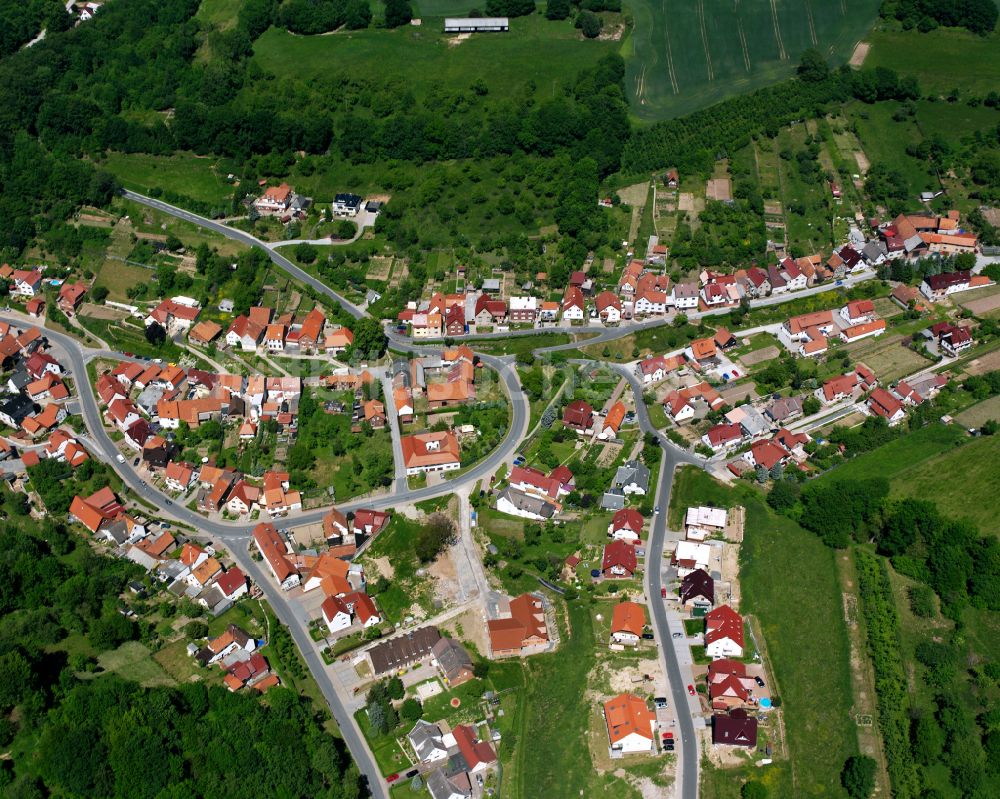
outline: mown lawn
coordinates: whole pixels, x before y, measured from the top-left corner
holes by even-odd
[[[405,26],[396,30],[372,29],[325,36],[295,36],[273,27],[254,43],[254,63],[278,77],[329,78],[332,71],[376,72],[385,79],[398,78],[419,100],[433,88],[444,87],[446,91],[463,91],[482,79],[492,97],[520,96],[527,81],[534,81],[534,96],[551,98],[554,86],[576,77],[577,73],[618,48],[615,41],[584,41],[570,20],[555,23],[535,14],[511,19],[509,33],[475,35],[455,46],[449,45],[439,20],[427,21],[420,27]],[[431,12],[450,13],[441,0],[436,0]]]
[[[771,513],[756,490],[744,485],[731,490],[701,471],[689,467],[680,471],[674,489],[670,519],[678,519],[688,505],[713,504],[725,507],[742,504],[747,508],[747,530],[741,553],[742,612],[753,614],[760,622],[769,659],[774,669],[771,686],[781,698],[791,761],[779,760],[763,774],[773,797],[831,796],[830,787],[839,784],[839,774],[846,758],[857,752],[857,741],[850,715],[851,697],[848,641],[833,550],[826,548],[819,539],[790,520]],[[702,794],[709,799],[738,797],[740,784],[751,774],[745,769],[720,772],[706,770]]]

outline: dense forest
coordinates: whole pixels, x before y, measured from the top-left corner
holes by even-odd
[[[129,580],[142,579],[143,570],[130,562],[97,555],[62,523],[48,519],[39,525],[28,517],[23,495],[2,493],[4,521],[0,528],[0,663],[4,676],[0,692],[0,746],[12,755],[0,762],[0,782],[5,796],[20,799],[50,796],[146,797],[152,799],[209,796],[252,797],[269,796],[351,799],[361,794],[358,776],[342,746],[322,729],[323,715],[289,689],[271,689],[265,702],[256,694],[234,695],[222,687],[196,683],[177,688],[145,689],[103,671],[88,651],[100,654],[132,639],[151,643],[158,634],[140,615],[138,620],[123,615],[121,596]]]

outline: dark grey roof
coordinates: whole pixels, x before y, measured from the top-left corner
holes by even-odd
[[[707,572],[701,569],[697,569],[687,574],[681,581],[680,594],[681,603],[685,603],[697,597],[703,597],[710,603],[714,605],[714,580]]]
[[[607,510],[619,510],[625,507],[625,499],[623,491],[619,488],[613,487],[605,491],[602,499],[601,508]]]
[[[442,671],[450,681],[456,677],[460,676],[461,671],[465,669],[472,669],[472,661],[467,651],[459,642],[449,638],[441,638],[432,648],[432,653]]]
[[[649,479],[650,475],[648,467],[638,461],[626,461],[622,466],[619,466],[614,479],[614,485],[620,487],[634,483],[639,486],[644,490],[648,489]]]
[[[368,653],[376,676],[410,664],[430,654],[432,648],[442,636],[436,627],[428,626],[407,633],[373,647]]]
[[[16,421],[18,424],[34,411],[34,405],[30,398],[23,394],[18,394],[9,396],[0,402],[0,411]]]
[[[439,725],[420,719],[408,735],[408,739],[415,753],[420,761],[426,761],[432,758],[437,751],[447,752],[447,748],[444,743],[442,734]]]
[[[357,194],[347,193],[340,193],[335,196],[335,203],[349,206],[350,207],[358,207],[361,203],[363,198]]]
[[[27,372],[23,364],[21,363],[8,379],[8,383],[12,386],[15,391],[19,391],[25,388],[33,380]]]
[[[433,799],[458,799],[470,796],[469,792],[461,790],[447,778],[441,769],[436,769],[426,775],[426,786]]]
[[[503,497],[519,510],[549,519],[556,514],[556,506],[540,497],[528,494],[515,488],[508,486],[498,496],[498,500]]]

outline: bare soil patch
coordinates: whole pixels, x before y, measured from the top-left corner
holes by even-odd
[[[849,66],[856,68],[860,68],[866,59],[871,47],[870,43],[864,42],[862,41],[857,44],[849,61]]]
[[[727,202],[732,200],[732,187],[730,178],[713,178],[708,181],[706,187],[706,199]]]
[[[79,313],[84,316],[91,318],[105,320],[120,320],[125,318],[129,315],[126,311],[107,306],[84,302],[79,309]]]
[[[963,307],[971,311],[977,316],[1000,309],[1000,291],[992,296],[983,297],[962,303]]]
[[[1000,369],[1000,350],[983,355],[969,362],[964,371],[969,375],[980,375],[993,370]]]
[[[771,346],[762,348],[748,353],[739,357],[739,360],[744,366],[749,367],[776,358],[780,355],[780,349],[776,346]]]

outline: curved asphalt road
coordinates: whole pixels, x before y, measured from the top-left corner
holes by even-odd
[[[684,463],[704,467],[707,463],[659,436],[643,403],[636,401],[640,430],[657,434],[663,451],[656,501],[662,512],[654,516],[647,553],[646,589],[680,729],[681,745],[678,779],[680,799],[697,799],[699,788],[699,743],[691,716],[696,709],[688,696],[660,592],[663,585],[662,566],[672,482],[676,468]],[[342,703],[310,639],[306,625],[266,574],[241,545],[249,534],[245,527],[209,520],[178,506],[154,489],[141,483],[130,469],[120,469],[123,479],[137,494],[166,508],[168,514],[235,545],[233,556],[264,590],[281,621],[289,627],[330,705],[351,752],[369,783],[374,797],[386,797],[386,787],[368,747]],[[512,454],[528,431],[529,406],[520,386],[512,358],[479,354],[480,359],[498,373],[512,404],[511,427],[500,446],[484,461],[459,477],[434,488],[426,488],[343,505],[343,511],[364,507],[389,508],[403,499],[411,502],[451,493],[458,486],[486,478]],[[251,235],[151,198],[124,191],[125,197],[246,244],[264,248],[274,264],[338,303],[357,319],[368,314]],[[604,343],[643,329],[667,324],[667,319],[655,319],[607,329],[562,326],[456,337],[470,341],[559,332],[578,334],[597,333],[584,341],[536,349],[536,353],[573,349],[583,344]],[[92,391],[80,392],[85,420],[106,457],[117,469],[117,449],[105,432]],[[753,301],[752,307],[770,306],[835,288],[846,288],[876,276],[870,272],[847,278],[839,287],[826,285]],[[64,349],[75,372],[86,375],[78,343],[67,337],[49,330],[49,340]],[[389,328],[387,332],[394,349],[416,354],[435,345],[417,344]],[[644,388],[635,374],[625,366],[608,364],[630,382],[638,401]],[[295,524],[319,521],[324,511],[315,511],[294,517]],[[729,313],[729,308],[689,314],[694,319]]]
[[[365,317],[366,313],[320,281],[297,266],[263,241],[250,234],[217,221],[206,218],[156,199],[151,198],[123,189],[121,193],[125,198],[191,223],[214,231],[224,236],[252,247],[260,247],[266,252],[273,263],[297,279],[336,301],[350,314],[356,318]]]

